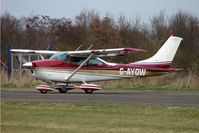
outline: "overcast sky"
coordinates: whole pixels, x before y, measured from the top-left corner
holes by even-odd
[[[147,20],[148,18],[158,14],[161,10],[165,10],[167,15],[170,16],[176,13],[177,11],[182,10],[193,14],[194,15],[199,16],[199,0],[1,0],[1,12],[3,12],[7,11],[13,15],[17,17],[26,16],[28,16],[32,14],[37,15],[37,14],[42,15],[47,15],[51,17],[58,17],[56,18],[64,17],[73,19],[76,15],[77,15],[84,9],[94,9],[99,12],[100,16],[104,16],[106,13],[110,13],[115,17],[119,16],[121,14],[128,16],[140,16],[142,19]]]

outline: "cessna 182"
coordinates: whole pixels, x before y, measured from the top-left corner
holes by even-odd
[[[99,57],[106,57],[122,55],[135,52],[147,52],[141,49],[127,48],[106,49],[98,50],[71,51],[64,52],[58,51],[36,50],[12,49],[11,51],[15,53],[30,53],[46,55],[53,55],[48,59],[39,60],[25,63],[22,67],[31,69],[32,75],[37,79],[50,83],[54,82],[57,83],[54,88],[59,90],[60,93],[64,93],[76,87],[83,89],[87,93],[91,93],[94,91],[100,90],[101,88],[100,86],[93,84],[89,84],[86,82],[103,81],[108,80],[112,80],[137,77],[154,76],[165,74],[169,72],[173,72],[178,71],[183,69],[175,68],[169,68],[172,62],[180,43],[182,40],[182,38],[174,36],[170,36],[168,40],[164,44],[155,55],[147,59],[128,64],[122,64],[110,63],[103,60]],[[53,90],[50,86],[46,85],[40,85],[35,88],[42,93],[46,93]],[[70,83],[83,83],[82,85],[78,86],[73,85]]]

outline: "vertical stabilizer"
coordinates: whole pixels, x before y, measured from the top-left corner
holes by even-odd
[[[150,58],[145,60],[139,61],[136,63],[150,63],[161,62],[159,63],[164,62],[172,62],[173,59],[176,53],[181,41],[183,40],[182,38],[174,36],[170,36],[169,38],[159,50],[155,55]]]

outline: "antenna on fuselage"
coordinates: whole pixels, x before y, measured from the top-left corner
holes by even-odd
[[[78,51],[83,45],[82,43],[75,51]],[[91,44],[89,48],[86,50],[90,50],[93,46],[93,44]]]
[[[83,44],[82,44],[74,51],[77,51],[81,48]]]
[[[90,50],[93,46],[93,44],[91,44],[89,48],[86,50]]]

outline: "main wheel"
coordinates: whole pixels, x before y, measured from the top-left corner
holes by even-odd
[[[93,93],[93,90],[85,90],[86,95],[87,94],[89,94]]]
[[[39,91],[43,94],[46,94],[48,92],[46,91]]]
[[[59,89],[59,92],[62,93],[66,93],[67,91],[66,87],[63,87]]]

